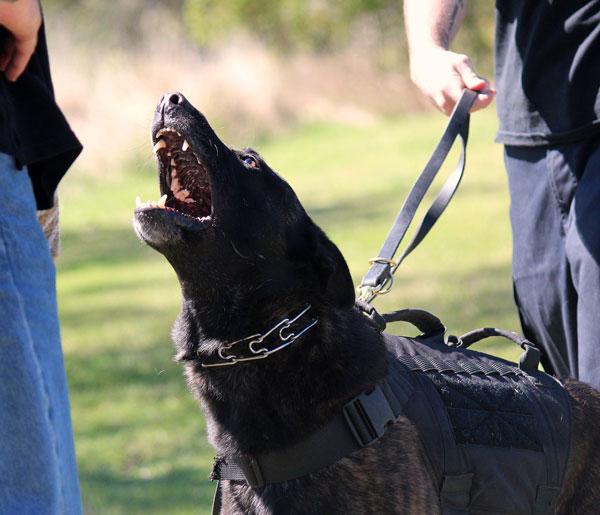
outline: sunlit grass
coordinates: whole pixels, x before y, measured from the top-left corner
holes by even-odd
[[[179,366],[173,363],[168,331],[179,309],[180,298],[175,274],[161,256],[139,243],[130,227],[135,195],[147,199],[158,197],[153,160],[146,154],[111,179],[91,178],[90,174],[70,173],[62,187],[63,255],[59,263],[58,286],[64,345],[70,384],[76,443],[86,512],[106,514],[161,513],[175,514],[208,512],[213,487],[207,479],[213,453],[206,442],[202,415],[186,389]],[[367,268],[368,259],[375,256],[406,194],[441,133],[444,122],[439,116],[429,115],[382,121],[367,127],[312,125],[272,141],[253,143],[271,165],[290,181],[312,217],[324,228],[346,256],[356,283]],[[473,117],[467,174],[457,197],[422,246],[401,266],[393,292],[375,303],[381,311],[410,306],[428,308],[445,321],[451,332],[459,333],[488,324],[519,329],[512,303],[507,190],[500,147],[492,143],[496,123],[491,112]],[[479,346],[513,359],[517,351],[504,344],[497,342]],[[400,326],[393,331],[409,330]]]

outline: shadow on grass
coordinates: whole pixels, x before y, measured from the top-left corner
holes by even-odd
[[[380,218],[389,215],[390,220],[394,214],[395,199],[390,197],[389,192],[380,192],[367,195],[355,196],[324,205],[312,205],[309,201],[305,205],[307,212],[317,221],[325,224],[338,223],[345,225],[351,225],[353,218],[359,218],[357,217],[369,219]]]
[[[59,269],[66,272],[78,269],[85,265],[119,266],[134,261],[145,261],[156,260],[158,254],[150,249],[137,238],[132,227],[121,227],[105,228],[75,231],[66,229],[61,235],[63,251],[59,260]]]
[[[127,387],[152,388],[160,388],[163,393],[173,392],[173,381],[182,386],[175,389],[183,391],[182,367],[171,359],[174,353],[169,341],[158,341],[134,348],[124,345],[118,347],[112,346],[96,351],[91,356],[87,354],[69,353],[65,360],[69,375],[69,382],[71,389],[81,394],[95,391],[99,388],[112,397],[120,390]]]
[[[206,479],[206,475],[193,468],[180,468],[150,479],[133,478],[108,472],[95,470],[88,470],[84,468],[79,471],[80,477],[83,483],[87,484],[93,493],[89,495],[84,504],[85,512],[90,515],[154,513],[159,514],[200,513],[209,513],[215,486]]]

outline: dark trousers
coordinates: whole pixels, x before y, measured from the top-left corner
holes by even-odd
[[[511,198],[510,214],[513,233],[513,276],[515,296],[525,336],[541,346],[544,351],[543,363],[545,370],[560,377],[570,376],[586,382],[600,390],[600,136],[574,143],[541,147],[505,147],[505,162],[508,173]]]

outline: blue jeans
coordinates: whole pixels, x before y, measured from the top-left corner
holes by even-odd
[[[505,147],[505,157],[511,195],[511,218],[513,234],[513,276],[516,298],[525,335],[544,349],[543,363],[546,370],[561,376],[577,378],[600,390],[600,135],[569,144],[534,147]]]
[[[12,157],[0,153],[0,455],[0,514],[21,515],[81,514],[82,510],[76,466],[67,387],[61,348],[55,289],[55,271],[46,241],[36,218],[36,209],[30,180],[26,170],[16,170]]]

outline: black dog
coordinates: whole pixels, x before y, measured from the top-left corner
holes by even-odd
[[[308,216],[291,188],[252,150],[234,151],[221,142],[204,118],[180,93],[166,95],[158,106],[151,131],[159,165],[160,202],[137,206],[134,225],[140,238],[167,258],[179,277],[184,305],[172,331],[179,361],[184,362],[189,387],[199,400],[207,418],[210,443],[223,455],[255,455],[287,448],[325,425],[351,399],[372,387],[388,374],[388,356],[382,335],[356,307],[353,283],[341,253]],[[254,488],[240,481],[222,482],[222,513],[354,513],[396,513],[427,514],[440,512],[439,484],[432,475],[417,428],[406,417],[400,417],[377,442],[319,471],[294,480]],[[573,381],[566,385],[572,409],[572,445],[563,485],[556,507],[558,513],[595,513],[600,505],[600,396],[588,386]],[[269,336],[278,332],[281,350],[276,346],[266,344]]]

